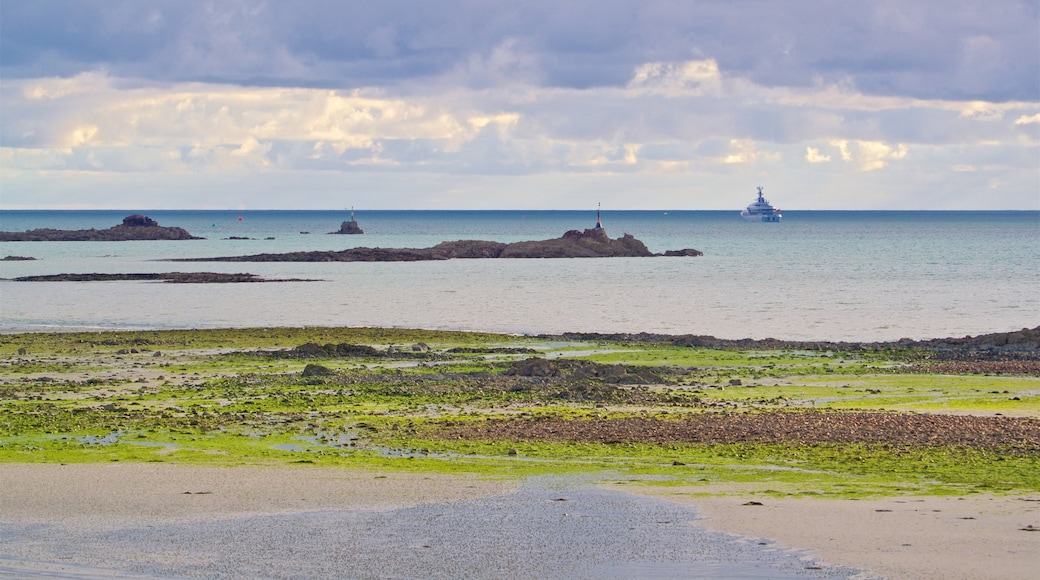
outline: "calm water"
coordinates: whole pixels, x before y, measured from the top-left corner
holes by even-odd
[[[555,211],[358,211],[363,236],[326,235],[350,215],[345,211],[143,211],[162,225],[182,227],[206,240],[171,242],[0,243],[0,255],[33,256],[34,262],[0,262],[0,278],[70,272],[159,272],[182,271],[248,272],[272,278],[309,278],[320,282],[190,285],[136,282],[30,283],[0,281],[0,332],[64,329],[143,329],[272,326],[387,326],[550,334],[567,331],[691,333],[736,338],[883,340],[953,336],[1020,329],[1040,325],[1040,212],[786,212],[782,224],[745,224],[735,212],[603,212],[603,223],[612,238],[630,232],[655,252],[693,247],[706,253],[699,258],[532,260],[462,260],[410,263],[168,263],[163,258],[220,256],[306,250],[337,250],[349,247],[428,247],[445,240],[482,239],[508,242],[557,237],[569,229],[582,229],[595,224],[595,212]],[[135,210],[111,211],[0,211],[0,230],[108,228]]]

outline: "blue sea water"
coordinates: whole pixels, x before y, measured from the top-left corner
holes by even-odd
[[[959,336],[1040,326],[1040,211],[887,212],[883,211],[788,211],[780,224],[746,224],[735,211],[603,211],[603,225],[613,238],[629,232],[656,252],[693,247],[706,253],[698,258],[625,258],[550,260],[463,260],[405,263],[170,263],[163,259],[371,247],[428,247],[447,240],[480,239],[507,242],[554,238],[568,230],[592,227],[596,213],[585,211],[359,211],[356,215],[364,236],[327,235],[350,217],[350,211],[0,211],[0,230],[109,228],[131,213],[143,213],[165,226],[180,226],[205,240],[130,242],[1,242],[0,256],[31,256],[35,261],[0,261],[0,332],[59,330],[293,326],[385,326],[525,333],[592,332],[647,332],[804,340],[886,340]],[[173,284],[149,282],[13,282],[10,278],[35,274],[176,271],[248,272],[270,278],[305,278],[319,281],[254,284]]]

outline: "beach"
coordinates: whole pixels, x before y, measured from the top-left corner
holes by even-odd
[[[31,576],[86,577],[161,570],[156,562],[175,569],[194,559],[211,557],[175,540],[168,540],[171,553],[160,556],[144,554],[113,556],[98,546],[86,556],[63,562],[61,553],[75,550],[56,538],[124,534],[139,530],[168,528],[190,536],[220,522],[297,516],[301,514],[388,511],[424,504],[444,504],[478,498],[500,498],[518,492],[515,483],[470,477],[429,474],[377,473],[315,467],[205,467],[153,464],[96,464],[62,465],[6,464],[1,471],[5,491],[0,502],[0,520],[5,528],[46,525],[56,531],[49,541],[24,542],[9,534],[0,567],[8,573]],[[752,543],[767,542],[775,549],[796,549],[819,566],[843,566],[856,569],[855,577],[902,579],[1012,579],[1032,577],[1040,568],[1040,535],[1022,529],[1040,527],[1040,496],[900,497],[866,500],[798,499],[758,499],[760,505],[749,505],[737,485],[726,489],[626,488],[624,492],[694,506],[697,517],[681,524],[747,537]],[[252,540],[242,547],[277,549]],[[281,542],[285,539],[273,531],[266,541]],[[486,577],[509,577],[490,568]],[[555,492],[567,496],[565,487]],[[705,496],[710,491],[726,495]]]
[[[0,474],[0,575],[36,578],[770,578],[1025,578],[1040,570],[1040,496],[1035,466],[1040,433],[1036,348],[1040,330],[889,346],[767,341],[726,342],[708,337],[601,336],[529,337],[379,328],[264,329],[2,335]]]
[[[721,497],[704,497],[705,489],[689,490],[669,489],[645,489],[650,496],[694,505],[703,518],[696,523],[712,529],[753,538],[768,538],[785,547],[805,549],[826,563],[839,564],[865,569],[884,578],[968,580],[983,578],[1012,580],[1035,577],[1040,571],[1040,533],[1025,531],[1040,528],[1040,495],[1020,496],[985,495],[962,497],[911,496],[863,500],[788,498],[757,498],[758,505],[751,505],[737,493]],[[684,493],[695,493],[698,497],[688,497]]]

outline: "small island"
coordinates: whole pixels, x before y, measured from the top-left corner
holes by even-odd
[[[161,226],[154,220],[144,215],[134,214],[124,218],[122,223],[107,229],[61,230],[46,228],[35,229],[22,232],[0,232],[0,241],[135,241],[160,240],[195,240],[204,238],[193,236],[183,228]]]
[[[274,282],[292,282],[315,281],[307,279],[268,279],[249,273],[182,272],[170,272],[168,273],[67,273],[51,275],[40,275],[17,277],[11,280],[17,282],[93,282],[116,281],[150,281],[172,283],[251,283]]]
[[[557,239],[508,243],[478,240],[463,240],[443,242],[429,248],[352,248],[340,251],[307,251],[273,254],[269,253],[239,256],[173,259],[169,261],[190,262],[364,262],[429,261],[456,259],[499,258],[585,258],[612,257],[703,256],[699,250],[685,249],[656,254],[650,251],[643,242],[628,234],[612,240],[601,226],[582,231],[570,230]]]
[[[360,227],[357,221],[356,221],[353,209],[351,209],[351,213],[350,220],[342,222],[340,229],[329,234],[352,235],[357,235],[364,234],[364,232]]]

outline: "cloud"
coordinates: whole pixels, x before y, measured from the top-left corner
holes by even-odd
[[[1036,6],[1019,0],[949,3],[932,0],[910,3],[888,0],[840,7],[824,0],[789,3],[749,0],[735,7],[717,3],[677,3],[667,0],[647,0],[638,4],[581,0],[553,4],[530,3],[505,9],[495,3],[474,3],[467,0],[415,1],[362,5],[325,0],[311,2],[216,0],[206,3],[153,0],[62,1],[36,0],[30,3],[5,2],[0,23],[0,73],[6,79],[73,75],[103,68],[118,78],[143,78],[161,82],[204,82],[333,88],[372,87],[438,78],[452,71],[472,69],[483,82],[510,82],[508,76],[479,75],[481,69],[504,71],[500,57],[523,59],[519,70],[551,88],[623,87],[635,66],[711,59],[723,70],[761,86],[794,88],[848,82],[866,95],[989,101],[1032,100],[1040,90],[1040,57],[1035,50],[1040,36]]]
[[[830,162],[832,158],[828,155],[823,155],[816,147],[807,147],[805,158],[808,162],[813,164]]]
[[[884,168],[890,161],[902,159],[907,155],[908,149],[905,145],[901,144],[893,146],[880,142],[859,141],[857,143],[859,162],[859,169],[862,171],[874,171]]]
[[[836,139],[830,141],[830,144],[838,149],[843,161],[848,162],[852,160],[852,155],[849,150],[848,145],[848,140],[842,140]]]
[[[675,200],[673,207],[720,203],[712,192],[745,189],[745,181],[828,183],[829,188],[873,187],[874,191],[907,191],[905,204],[913,204],[913,179],[944,185],[951,203],[978,204],[1014,198],[1014,208],[1033,203],[1039,146],[1040,20],[1028,3],[997,0],[995,5],[883,2],[836,6],[811,0],[793,5],[751,0],[736,9],[717,3],[571,1],[553,5],[530,3],[509,8],[472,2],[373,4],[217,1],[198,3],[152,1],[55,3],[39,0],[0,6],[0,165],[5,204],[31,205],[40,190],[86,188],[103,197],[110,179],[192,179],[200,191],[221,180],[250,180],[261,173],[255,194],[296,179],[317,189],[349,179],[380,193],[392,185],[417,208],[463,197],[445,194],[477,179],[495,193],[530,182],[559,193],[558,205],[592,190],[628,195],[630,204]],[[483,204],[513,202],[487,194],[465,199]],[[672,197],[632,196],[643,185]],[[995,184],[1001,195],[979,199],[976,192]],[[804,206],[832,202],[822,196],[804,200]],[[315,194],[314,203],[335,202]]]
[[[859,171],[868,172],[879,170],[887,166],[890,161],[904,159],[909,151],[908,147],[904,144],[891,145],[880,141],[871,141],[857,140],[850,142],[846,140],[831,140],[830,145],[836,148],[840,154],[843,161],[847,163],[853,163]],[[815,149],[809,148],[806,155],[807,160],[811,163],[831,160],[829,156],[821,156]],[[814,162],[813,158],[819,160]]]
[[[635,90],[657,91],[666,94],[691,94],[698,95],[708,92],[717,94],[721,85],[721,76],[717,63],[712,59],[706,59],[673,63],[657,62],[643,64],[637,67],[632,78],[626,87]]]

